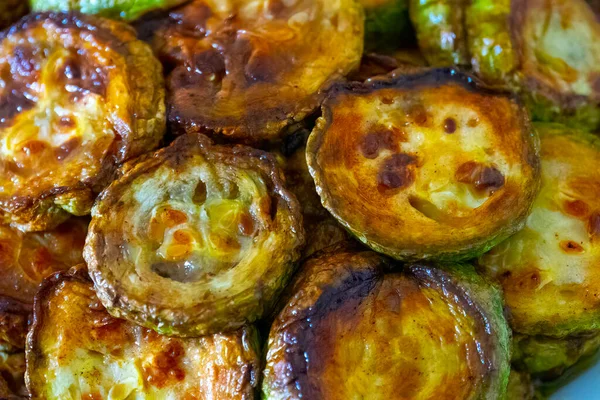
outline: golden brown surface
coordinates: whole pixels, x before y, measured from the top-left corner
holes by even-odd
[[[490,92],[472,82],[471,78],[452,70],[430,70],[371,82],[364,85],[338,86],[323,104],[323,113],[309,139],[307,149],[308,164],[324,206],[362,241],[379,251],[398,258],[472,258],[518,230],[529,210],[538,186],[539,164],[536,145],[537,139],[520,104],[509,96]]]
[[[0,29],[3,29],[7,27],[12,23],[16,21],[23,16],[28,12],[28,2],[20,0],[3,0],[0,4]]]
[[[135,32],[125,24],[91,17],[47,13],[30,15],[0,35],[0,216],[6,222],[12,222],[26,230],[42,230],[52,228],[72,214],[83,215],[89,213],[95,194],[106,185],[119,163],[156,147],[165,130],[164,95],[161,67],[146,44],[136,39]]]
[[[264,399],[353,399],[366,398],[374,400],[411,399],[500,399],[508,378],[508,350],[498,346],[499,341],[508,339],[507,328],[501,314],[499,297],[493,307],[480,301],[475,294],[466,292],[450,275],[434,268],[416,265],[406,268],[404,273],[390,273],[386,260],[374,252],[335,251],[322,253],[306,263],[291,287],[284,307],[271,328],[263,386]],[[499,313],[504,328],[497,326],[494,313]]]
[[[36,299],[34,322],[27,344],[27,384],[33,398],[38,399],[153,399],[252,399],[260,368],[255,328],[245,328],[230,334],[221,334],[193,339],[178,339],[161,336],[152,331],[110,316],[97,298],[85,270],[58,274],[45,281]]]
[[[483,256],[479,262],[486,274],[500,281],[504,289],[506,304],[510,310],[512,328],[518,332],[562,337],[566,335],[600,329],[600,172],[598,168],[600,161],[600,144],[594,136],[558,125],[537,125],[541,140],[542,186],[524,229]]]
[[[53,231],[41,233],[23,233],[15,229],[5,226],[0,226],[0,273],[2,277],[0,281],[0,340],[17,348],[24,348],[27,321],[36,291],[43,278],[56,271],[65,270],[83,261],[82,253],[88,222],[88,218],[74,218],[62,224]]]
[[[300,207],[295,197],[284,188],[283,176],[275,161],[268,153],[243,146],[215,146],[206,136],[188,133],[174,141],[172,145],[149,156],[133,166],[105,190],[95,205],[84,255],[102,301],[113,315],[124,317],[165,334],[192,336],[234,329],[260,318],[270,307],[289,279],[304,241]]]
[[[327,1],[298,0],[292,1],[275,0],[231,1],[197,0],[170,13],[168,19],[160,23],[153,40],[156,51],[168,67],[174,67],[168,78],[169,99],[169,118],[179,130],[198,131],[214,130],[236,139],[247,141],[276,138],[285,127],[304,118],[318,107],[323,96],[322,90],[358,66],[362,52],[363,40],[363,11],[353,0]]]
[[[575,115],[579,109],[587,104],[597,110],[593,112],[597,114],[600,106],[600,21],[589,6],[583,0],[526,0],[512,3],[511,26],[515,40],[516,49],[520,57],[520,73],[525,91],[536,98],[540,97],[549,99],[548,108],[559,107],[564,116]],[[599,123],[597,116],[594,122]]]

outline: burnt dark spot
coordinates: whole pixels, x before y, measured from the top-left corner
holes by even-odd
[[[458,182],[469,184],[479,191],[483,191],[490,195],[505,185],[505,179],[502,173],[494,166],[486,166],[480,163],[474,161],[470,161],[461,165],[455,173],[455,177]]]
[[[600,212],[594,212],[590,217],[588,221],[588,232],[592,240],[597,240],[600,236]]]
[[[77,137],[70,139],[62,144],[57,148],[55,150],[55,156],[57,160],[61,161],[65,159],[74,151],[81,146],[81,139]]]
[[[204,204],[207,198],[207,190],[205,182],[199,181],[195,188],[193,196],[192,201],[197,204]]]
[[[277,215],[278,209],[278,199],[277,197],[273,197],[270,201],[269,214],[271,220],[275,221]]]
[[[368,134],[364,137],[360,147],[361,151],[364,157],[371,159],[373,159],[377,157],[379,153],[380,147],[380,142],[378,134]]]
[[[388,105],[393,104],[395,100],[394,99],[393,97],[382,97],[381,102],[384,104]]]
[[[575,200],[571,201],[565,201],[563,206],[566,213],[570,215],[575,217],[580,218],[587,216],[589,212],[589,207],[584,201],[580,200]]]
[[[410,166],[416,163],[416,159],[412,156],[407,154],[394,154],[386,159],[380,169],[378,176],[378,187],[380,191],[385,192],[391,190],[400,189],[409,186],[414,180],[414,174],[413,170]]]
[[[451,134],[455,133],[457,126],[456,121],[452,118],[446,118],[444,122],[444,129],[446,133]]]
[[[254,232],[254,222],[251,216],[246,213],[242,213],[239,220],[238,227],[239,233],[245,236],[251,236]]]
[[[375,132],[365,135],[360,145],[360,150],[365,158],[373,159],[377,157],[381,150],[385,149],[393,151],[398,151],[399,149],[398,142],[402,142],[406,141],[406,133],[394,127],[391,130],[385,127],[375,127]]]
[[[567,240],[560,242],[560,247],[564,252],[569,253],[580,253],[584,251],[584,248],[578,243],[573,241]]]

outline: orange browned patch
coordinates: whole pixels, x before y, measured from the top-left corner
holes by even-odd
[[[97,392],[92,392],[94,393],[87,393],[82,395],[82,400],[102,400],[103,398],[101,394]]]
[[[254,222],[250,215],[246,213],[242,213],[240,216],[238,225],[238,229],[241,234],[247,236],[249,236],[253,234],[255,229],[254,224]]]
[[[380,126],[374,128],[374,132],[365,135],[359,145],[362,155],[367,158],[372,159],[376,158],[382,149],[397,151],[399,150],[399,142],[405,142],[407,139],[407,134],[403,131],[395,127],[390,129]]]
[[[166,209],[161,215],[163,222],[170,228],[187,222],[187,215],[183,212],[176,210],[170,209]]]
[[[565,240],[560,242],[560,246],[563,251],[567,253],[580,253],[584,251],[584,249],[579,243],[569,240]]]
[[[159,388],[166,386],[169,382],[176,381],[182,381],[185,377],[185,372],[181,362],[185,352],[183,346],[177,341],[170,341],[166,347],[165,350],[157,354],[153,359],[151,365],[144,365],[143,370],[144,376],[147,383]]]
[[[55,156],[58,161],[63,160],[66,158],[75,150],[82,144],[81,139],[77,137],[70,139],[64,143],[54,150]]]
[[[589,207],[587,203],[581,200],[574,200],[572,201],[564,201],[563,207],[566,213],[572,216],[579,218],[585,218],[589,213]]]
[[[37,155],[41,153],[45,150],[50,147],[46,142],[37,140],[31,140],[27,142],[21,147],[21,151],[26,154],[26,155],[31,156]]]

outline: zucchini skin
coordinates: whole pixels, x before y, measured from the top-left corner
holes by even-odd
[[[404,47],[408,47],[414,39],[414,35],[409,16],[409,6],[407,0],[389,0],[383,1],[359,0],[365,8],[365,50],[372,51],[389,52]]]
[[[103,17],[128,21],[136,20],[144,14],[148,12],[168,9],[184,3],[187,0],[30,0],[32,11],[37,12],[51,11],[58,12],[79,12],[85,14],[97,15]]]
[[[333,88],[322,107],[322,114],[309,138],[306,151],[308,165],[324,207],[359,240],[373,249],[397,259],[410,261],[426,259],[445,261],[457,261],[475,258],[518,231],[523,225],[539,186],[539,141],[520,102],[515,97],[491,90],[470,76],[453,69],[416,69],[405,72],[401,69],[387,76],[376,77],[363,84],[339,85]],[[521,172],[508,180],[515,184],[506,196],[500,191],[488,197],[476,211],[480,216],[465,220],[460,233],[448,233],[457,226],[450,222],[455,214],[446,219],[442,206],[427,211],[429,199],[415,205],[424,195],[429,196],[425,182],[436,177],[438,169],[427,170],[428,166],[435,166],[436,149],[447,149],[454,143],[451,135],[435,136],[438,120],[443,119],[437,108],[427,103],[432,109],[424,111],[424,122],[410,119],[422,114],[410,114],[422,103],[421,92],[428,101],[460,99],[452,112],[458,115],[469,113],[473,104],[489,104],[498,100],[498,105],[493,111],[475,106],[478,120],[485,121],[489,117],[505,113],[504,117],[483,130],[493,138],[500,124],[510,120],[510,128],[501,128],[497,134],[504,142],[493,147]],[[408,165],[397,174],[406,181],[394,190],[381,190],[380,175],[372,172],[373,164],[385,166],[386,157],[398,157],[409,160]],[[364,155],[364,147],[368,140],[383,135],[384,139],[378,139],[376,153]],[[437,185],[453,184],[459,175],[447,173]],[[462,148],[453,148],[452,154],[458,154],[457,163],[466,161]],[[451,163],[438,170],[460,171],[460,166]],[[468,224],[480,219],[477,230]],[[416,150],[411,139],[425,147]],[[512,205],[498,204],[512,198]],[[510,136],[501,132],[507,129],[511,130]],[[391,202],[391,198],[399,199],[397,204]],[[440,139],[439,146],[430,145]],[[486,213],[487,206],[495,211]],[[504,210],[502,215],[497,213],[498,208]],[[378,125],[378,118],[386,122]],[[496,202],[497,208],[489,205]]]
[[[454,398],[479,399],[497,399],[505,396],[510,370],[510,332],[503,314],[501,296],[498,288],[483,279],[469,265],[409,265],[401,273],[386,258],[348,243],[327,248],[306,261],[281,303],[283,308],[271,327],[262,387],[264,399],[295,399],[304,398],[341,399],[351,395],[362,395],[374,399],[427,398],[428,394],[449,393]],[[462,345],[461,329],[471,325],[480,346],[483,368],[480,372],[470,371],[477,377],[471,381],[469,387],[457,388],[451,385],[461,377],[452,374],[467,368],[460,357],[448,356],[456,363],[447,370],[442,362],[431,365],[429,345],[441,344],[436,353],[452,354],[451,348]],[[469,321],[446,319],[447,315],[443,308],[432,311],[427,307],[419,308],[419,316],[411,314],[412,294],[420,293],[430,299],[432,308],[440,292],[446,293],[448,301]],[[439,334],[452,324],[456,322],[456,342],[446,342]],[[439,330],[421,322],[430,311],[437,315]],[[402,304],[391,318],[387,312],[394,304]],[[387,287],[403,300],[396,303],[394,294],[386,297]],[[448,386],[436,380],[444,375]],[[371,327],[368,333],[362,331],[365,323]],[[360,343],[355,342],[354,332],[362,338]],[[393,330],[400,322],[404,328],[400,331]],[[414,378],[415,371],[427,378]],[[398,376],[406,377],[404,382],[395,381]],[[406,346],[396,346],[400,339]],[[364,375],[372,378],[363,381]],[[351,357],[359,353],[363,357]]]

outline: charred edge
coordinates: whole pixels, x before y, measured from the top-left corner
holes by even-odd
[[[86,15],[76,12],[63,13],[49,12],[44,12],[40,13],[33,13],[27,15],[4,31],[0,32],[0,41],[8,37],[30,29],[37,25],[51,21],[57,26],[63,28],[82,31],[88,31],[102,41],[108,43],[110,48],[121,54],[128,54],[126,44],[114,34],[111,30],[107,28],[107,24],[115,24],[118,28],[126,31],[130,31],[132,38],[135,38],[135,31],[127,25],[112,21],[108,21],[97,17]]]
[[[67,271],[61,271],[49,276],[43,280],[34,298],[33,314],[25,348],[27,367],[25,379],[27,387],[31,398],[37,398],[41,395],[35,392],[31,386],[30,377],[31,371],[39,367],[38,362],[42,357],[42,351],[37,347],[39,331],[43,326],[45,315],[44,309],[45,305],[45,300],[51,295],[52,291],[56,288],[63,282],[77,282],[90,285],[92,282],[87,274],[87,270],[84,264],[80,264]]]
[[[286,376],[285,382],[277,382],[278,385],[289,386],[291,390],[298,391],[302,387],[309,392],[299,394],[311,398],[319,396],[318,387],[308,384],[308,370],[305,357],[305,351],[310,347],[313,340],[312,326],[327,318],[328,314],[336,310],[350,299],[365,298],[371,293],[390,266],[389,261],[384,257],[376,253],[369,251],[358,252],[359,246],[353,242],[345,242],[321,251],[315,256],[308,260],[303,270],[289,287],[291,293],[308,292],[305,288],[318,285],[321,293],[315,300],[314,304],[309,305],[293,316],[285,312],[279,318],[280,322],[284,322],[282,328],[277,331],[278,336],[285,335],[296,340],[285,342],[289,347],[285,352],[285,359],[291,369],[290,376]],[[356,263],[366,267],[355,270],[348,268],[336,270],[331,270],[326,282],[322,284],[312,281],[321,265],[335,265]],[[292,296],[280,300],[282,306],[290,301],[294,301]],[[340,272],[344,275],[342,280],[336,280]],[[298,382],[301,384],[290,387],[290,382]],[[341,262],[335,258],[342,258]]]
[[[492,335],[494,333],[491,324],[490,318],[487,314],[469,295],[456,281],[452,276],[440,269],[424,264],[416,264],[406,268],[406,272],[416,278],[420,284],[434,289],[439,292],[444,293],[446,297],[451,297],[463,308],[472,312],[468,313],[477,321],[477,330],[476,335],[482,343],[482,348],[485,352],[483,355],[487,361],[480,367],[483,368],[482,374],[486,377],[483,379],[489,379],[489,375],[493,373],[498,367],[494,364],[496,358],[496,354],[488,354],[496,347],[496,341]]]

